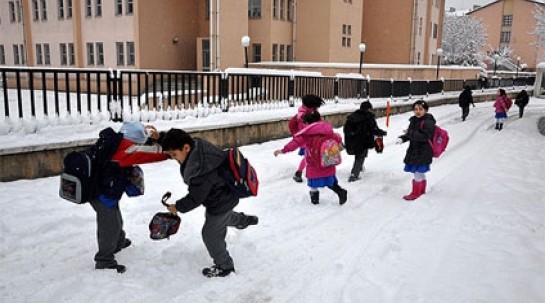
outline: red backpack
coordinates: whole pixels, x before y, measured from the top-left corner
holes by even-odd
[[[255,169],[237,147],[226,149],[226,157],[222,171],[222,176],[235,195],[240,198],[244,198],[253,196],[257,196],[259,183]]]
[[[428,141],[432,149],[433,153],[433,157],[437,158],[445,151],[449,141],[449,136],[448,132],[444,129],[436,125],[435,128],[434,134],[431,140]],[[422,121],[420,125],[420,128],[424,127],[423,126],[424,121]]]

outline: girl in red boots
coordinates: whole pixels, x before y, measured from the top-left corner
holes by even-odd
[[[411,193],[402,197],[406,200],[414,200],[425,194],[426,188],[426,178],[425,173],[429,171],[433,156],[433,152],[429,141],[433,138],[436,122],[433,116],[428,113],[428,105],[424,100],[419,100],[413,103],[414,116],[409,119],[410,123],[408,129],[404,130],[404,134],[397,139],[398,144],[410,141],[404,160],[405,166],[404,171],[413,173],[414,177],[412,181],[412,189]]]

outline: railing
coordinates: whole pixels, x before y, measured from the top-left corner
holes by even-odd
[[[52,119],[63,117],[79,120],[79,123],[97,119],[110,119],[115,121],[130,120],[146,120],[145,111],[169,112],[168,119],[174,119],[190,114],[198,116],[201,110],[216,112],[227,111],[241,106],[256,105],[294,106],[294,100],[308,94],[314,94],[335,102],[345,99],[370,98],[401,98],[441,93],[445,91],[461,91],[465,85],[470,85],[473,89],[533,85],[534,77],[475,79],[416,80],[349,78],[342,78],[315,76],[300,74],[273,74],[203,72],[141,70],[83,69],[53,69],[0,67],[0,122],[12,119],[43,118]],[[180,115],[174,114],[182,111],[187,111]]]

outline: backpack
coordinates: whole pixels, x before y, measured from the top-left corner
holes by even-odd
[[[292,136],[296,134],[297,133],[299,129],[298,128],[298,122],[297,115],[296,113],[288,122],[288,126],[289,130],[292,135]]]
[[[169,239],[170,236],[177,233],[178,230],[181,223],[181,219],[178,215],[167,212],[161,212],[155,214],[149,224],[150,238],[153,240]],[[161,203],[166,206],[166,200],[171,197],[171,192],[166,192],[162,198]]]
[[[59,196],[64,199],[77,204],[83,204],[98,197],[100,169],[109,161],[117,149],[122,139],[123,135],[115,132],[112,128],[106,128],[100,132],[99,139],[91,146],[83,150],[70,152],[63,158],[63,172],[60,177],[60,181]]]
[[[433,157],[437,158],[445,151],[449,141],[449,136],[448,132],[444,129],[436,125],[435,128],[434,134],[431,140],[429,140],[429,143],[432,149],[433,153]],[[422,120],[420,127],[421,129],[423,126],[424,120],[423,122]]]
[[[257,196],[258,192],[259,183],[256,171],[255,170],[248,160],[240,151],[237,147],[226,149],[226,157],[222,171],[222,176],[225,180],[234,194],[240,198],[244,198],[253,196]]]
[[[321,136],[317,136],[311,144],[307,145],[308,152],[309,152],[311,161],[320,161],[314,164],[319,164],[320,167],[327,167],[339,165],[342,161],[341,154],[341,147],[339,143],[334,139],[330,137]]]
[[[511,99],[507,97],[504,98],[505,102],[505,106],[507,110],[507,111],[511,108],[512,104],[513,103]]]

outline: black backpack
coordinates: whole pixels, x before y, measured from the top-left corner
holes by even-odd
[[[67,154],[63,160],[64,169],[60,177],[60,183],[59,196],[64,199],[74,203],[81,204],[97,198],[99,194],[99,180],[101,170],[112,157],[116,151],[123,137],[123,135],[114,131],[112,128],[106,128],[100,132],[99,137],[95,144],[81,151],[73,151]]]

